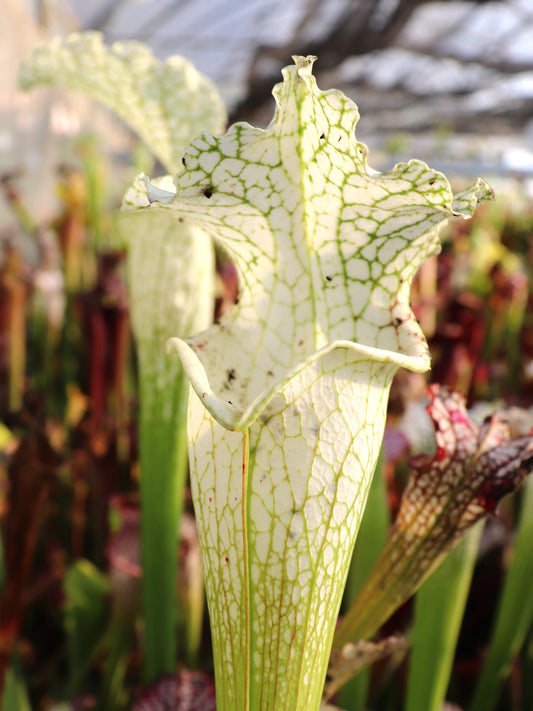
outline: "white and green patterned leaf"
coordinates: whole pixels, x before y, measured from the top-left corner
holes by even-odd
[[[170,173],[181,165],[181,154],[187,143],[202,130],[223,131],[226,121],[226,113],[216,87],[184,58],[173,56],[162,62],[153,57],[149,47],[139,42],[125,41],[106,46],[99,32],[73,33],[64,40],[59,37],[37,48],[21,67],[19,78],[21,86],[26,89],[45,84],[79,90],[106,105],[125,121],[147,144]],[[126,216],[118,223],[119,232],[128,252],[127,260],[133,325],[145,371],[161,361],[163,345],[169,336],[178,333],[185,336],[211,324],[214,293],[214,269],[212,249],[209,238],[196,226],[175,221],[164,215],[144,215],[134,218]],[[132,186],[126,199],[135,202],[136,187]],[[172,178],[161,183],[172,188]],[[161,357],[155,359],[155,348],[161,352]]]
[[[339,91],[320,92],[311,73],[313,58],[295,58],[295,65],[284,70],[284,82],[275,88],[276,114],[266,131],[237,123],[222,138],[203,134],[184,153],[185,170],[176,178],[176,195],[139,182],[152,211],[170,212],[209,231],[233,257],[240,275],[239,303],[220,323],[188,341],[172,340],[198,397],[191,397],[189,425],[192,488],[201,540],[214,642],[218,709],[312,711],[319,706],[332,636],[347,571],[382,436],[390,382],[400,365],[422,372],[430,366],[427,345],[409,306],[410,282],[423,259],[439,250],[438,229],[453,214],[469,215],[478,201],[490,197],[490,189],[482,180],[460,195],[456,204],[447,178],[415,160],[380,175],[366,166],[366,148],[354,139],[358,108]]]
[[[173,56],[162,62],[154,58],[149,48],[140,42],[124,41],[106,47],[100,32],[73,33],[64,40],[59,37],[37,48],[21,67],[19,79],[22,88],[27,89],[44,84],[80,90],[111,108],[134,131],[141,137],[169,172],[173,173],[179,168],[183,147],[203,130],[223,131],[226,121],[226,113],[218,92],[210,80],[195,69],[189,61],[179,56]]]
[[[177,177],[177,197],[168,195],[163,206],[196,221],[222,243],[235,260],[241,276],[239,304],[221,324],[188,344],[203,365],[208,381],[200,370],[191,378],[198,392],[207,393],[206,404],[220,421],[233,428],[243,429],[250,422],[250,406],[254,414],[270,398],[269,390],[313,354],[340,341],[358,350],[378,347],[382,357],[417,370],[427,370],[429,362],[425,340],[409,306],[410,282],[425,257],[439,250],[438,229],[452,214],[470,215],[478,200],[490,197],[490,188],[481,180],[455,199],[445,177],[418,160],[398,165],[388,173],[379,174],[366,167],[366,147],[355,140],[354,129],[359,117],[356,106],[339,91],[320,92],[311,73],[312,59],[298,59],[296,65],[284,70],[285,81],[274,90],[278,108],[266,132],[238,123],[220,138],[205,134],[194,141],[184,154],[185,171]],[[227,370],[235,374],[230,386],[232,407],[227,407]],[[192,364],[193,357],[180,345],[181,358]],[[161,196],[151,195],[149,200],[163,202]]]

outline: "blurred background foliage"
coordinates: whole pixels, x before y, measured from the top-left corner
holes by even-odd
[[[418,156],[451,173],[456,190],[481,173],[496,187],[497,202],[480,208],[471,222],[453,222],[443,235],[443,252],[423,265],[412,290],[413,306],[430,343],[434,366],[428,377],[401,373],[394,384],[381,467],[355,562],[347,594],[352,597],[383,546],[408,474],[407,456],[421,447],[417,416],[428,382],[439,382],[465,394],[469,407],[482,412],[495,405],[511,410],[527,433],[533,406],[533,114],[533,8],[527,0],[472,2],[300,0],[290,3],[273,0],[176,1],[32,2],[3,1],[0,41],[4,70],[0,80],[0,513],[2,540],[0,564],[0,687],[5,711],[32,709],[212,709],[214,705],[208,630],[203,625],[203,599],[198,546],[190,502],[187,496],[177,559],[180,673],[162,678],[156,686],[140,685],[142,621],[139,616],[138,400],[136,355],[131,337],[122,253],[113,247],[114,223],[122,195],[136,172],[158,173],[150,155],[111,114],[83,97],[48,89],[22,95],[17,88],[17,67],[39,40],[76,29],[101,29],[108,42],[128,37],[148,42],[159,57],[183,53],[218,84],[233,119],[266,125],[272,113],[271,89],[292,54],[316,53],[318,86],[341,88],[356,100],[363,117],[357,137],[370,143],[370,165],[383,170],[405,157]],[[507,498],[479,535],[472,561],[473,574],[459,612],[457,646],[452,643],[450,681],[442,693],[459,708],[517,711],[533,708],[533,612],[522,597],[533,572],[531,533],[531,487]],[[374,665],[337,700],[344,709],[415,709],[406,652]],[[232,304],[238,291],[233,267],[219,256],[217,314]],[[420,638],[411,602],[400,609],[385,628]]]

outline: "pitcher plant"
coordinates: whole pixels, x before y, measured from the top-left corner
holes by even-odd
[[[277,109],[266,131],[238,122],[223,136],[201,135],[185,150],[174,193],[138,181],[139,205],[148,199],[151,210],[167,210],[211,234],[233,259],[240,277],[238,303],[215,325],[189,340],[171,339],[167,347],[178,354],[192,386],[188,426],[192,492],[200,535],[213,640],[218,709],[226,711],[318,709],[343,588],[383,434],[390,384],[400,366],[422,373],[431,366],[427,344],[408,302],[411,281],[424,258],[439,251],[439,228],[453,215],[470,216],[479,201],[492,197],[483,179],[454,197],[448,179],[418,160],[400,164],[381,174],[366,166],[367,147],[355,140],[358,107],[338,90],[320,92],[311,71],[315,57],[296,57],[273,92]]]

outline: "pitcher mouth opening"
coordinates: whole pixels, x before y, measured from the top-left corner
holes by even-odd
[[[177,355],[194,390],[205,407],[219,424],[228,430],[242,431],[248,428],[260,415],[278,393],[294,378],[310,365],[324,357],[336,349],[344,349],[352,353],[355,361],[369,361],[377,364],[390,365],[396,369],[403,367],[416,372],[426,372],[430,367],[430,358],[429,351],[425,343],[419,354],[413,355],[363,345],[347,340],[338,340],[330,343],[314,352],[308,357],[287,370],[282,376],[274,379],[272,383],[255,397],[246,408],[239,408],[235,403],[220,396],[211,387],[208,375],[202,362],[193,349],[184,340],[172,338],[167,341],[166,349],[168,353]]]

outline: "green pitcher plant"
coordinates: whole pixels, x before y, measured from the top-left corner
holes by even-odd
[[[447,179],[418,160],[400,164],[381,174],[367,167],[367,150],[353,135],[359,116],[356,105],[339,91],[319,91],[312,73],[314,57],[294,57],[294,65],[283,69],[283,81],[273,89],[277,109],[266,131],[237,122],[220,138],[207,133],[194,140],[183,154],[183,170],[175,179],[176,190],[165,192],[145,179],[136,183],[139,194],[127,207],[149,201],[151,210],[166,210],[208,232],[233,258],[240,278],[238,303],[212,327],[189,340],[171,339],[167,348],[177,353],[192,385],[188,424],[192,492],[200,535],[211,624],[219,711],[318,710],[345,579],[383,434],[389,387],[400,366],[422,373],[431,366],[427,344],[409,304],[410,283],[424,258],[439,251],[439,228],[453,215],[470,216],[479,201],[491,198],[491,190],[482,179],[454,197]]]

